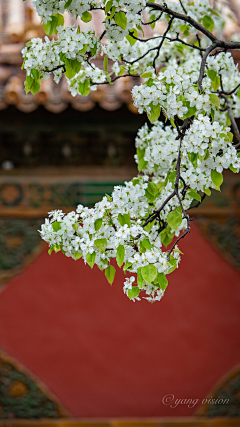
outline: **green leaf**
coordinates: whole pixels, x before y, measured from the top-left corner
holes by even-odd
[[[126,38],[129,42],[132,47],[136,42],[137,41],[136,39],[132,37],[132,35],[137,38],[138,38],[138,34],[136,29],[135,28],[129,31],[129,35],[126,36]]]
[[[172,230],[177,230],[181,224],[182,222],[182,212],[180,207],[177,207],[176,209],[168,213],[167,218],[168,223]]]
[[[76,260],[77,260],[81,258],[82,257],[82,253],[77,252],[77,253],[74,254],[75,261]]]
[[[177,259],[176,259],[171,255],[170,257],[169,264],[172,265],[172,269],[171,267],[170,270],[168,271],[168,275],[169,274],[174,271],[177,267],[177,263],[178,263]]]
[[[197,167],[198,153],[188,153],[188,155],[189,159],[194,167],[195,168]]]
[[[141,242],[145,249],[150,250],[151,250],[152,246],[149,240],[149,239],[146,238],[141,241]]]
[[[128,295],[129,299],[131,299],[135,298],[139,295],[140,291],[138,287],[137,286],[133,286],[131,290],[130,288],[128,291]]]
[[[26,77],[25,86],[25,90],[27,94],[29,91],[33,94],[35,94],[39,91],[40,87],[40,84],[34,79],[30,76],[27,75]]]
[[[144,148],[142,148],[142,149],[138,147],[137,150],[137,154],[139,162],[143,157],[144,157],[146,149]]]
[[[212,81],[211,86],[211,88],[215,91],[217,91],[220,86],[221,80],[220,82],[220,78],[218,75],[215,80],[216,81]]]
[[[144,228],[144,230],[148,232],[151,231],[152,228],[155,222],[156,221],[151,221],[153,222],[149,222]]]
[[[105,15],[107,15],[111,8],[113,4],[113,1],[111,0],[107,2],[105,8]]]
[[[149,182],[148,185],[147,189],[149,193],[156,197],[157,196],[159,192],[158,188],[156,184],[152,182]]]
[[[130,216],[129,214],[123,214],[124,222],[124,224],[127,224],[129,228],[131,227],[131,223]]]
[[[80,94],[83,96],[88,96],[88,95],[90,92],[90,81],[89,79],[85,79],[84,82],[80,82],[79,85],[78,89]]]
[[[70,4],[71,6],[72,0],[68,0],[65,4],[64,8],[66,9],[69,8]]]
[[[186,101],[186,106],[188,109],[187,113],[183,116],[182,117],[183,120],[185,120],[185,119],[194,115],[195,115],[195,114],[197,110],[195,106],[191,107],[190,104],[190,102],[188,101]]]
[[[110,21],[112,18],[116,10],[116,7],[114,6],[113,5],[110,16],[105,19],[108,20]]]
[[[91,268],[93,268],[95,262],[96,252],[91,253],[93,254],[87,253],[86,257],[86,261]]]
[[[183,35],[188,36],[190,33],[189,29],[189,25],[185,24],[181,25],[179,25],[179,27],[181,31],[183,34]]]
[[[140,172],[147,166],[148,162],[143,159],[141,159],[138,164],[138,171]]]
[[[124,226],[126,224],[129,226],[127,227],[131,227],[131,222],[129,214],[123,214],[119,213],[118,216],[118,220],[121,226]]]
[[[54,249],[54,247],[55,246],[51,245],[48,251],[48,253],[50,256],[53,251]]]
[[[59,13],[51,16],[51,20],[49,21],[45,24],[43,22],[43,26],[45,33],[49,36],[55,33],[56,35],[57,33],[57,29],[56,29],[59,25],[63,26],[64,24],[64,17],[60,14]]]
[[[230,142],[234,141],[233,140],[233,134],[231,132],[227,132],[227,134],[229,138]]]
[[[102,253],[104,253],[107,246],[107,239],[105,238],[101,238],[103,239],[98,239],[94,240],[94,243],[98,250]]]
[[[150,202],[154,202],[156,198],[156,196],[154,196],[150,193],[149,192],[147,188],[145,191],[145,195],[149,200]]]
[[[104,60],[104,70],[107,71],[108,63],[108,55],[105,55]]]
[[[217,71],[210,69],[208,69],[207,72],[208,77],[213,81],[214,81],[217,76]]]
[[[124,246],[120,244],[117,249],[116,260],[119,267],[121,267],[123,265],[125,254],[125,250]]]
[[[174,231],[173,233],[169,225],[160,233],[160,235],[162,244],[166,247],[171,243],[174,235]]]
[[[115,23],[119,26],[124,30],[126,29],[127,23],[127,19],[124,12],[120,11],[115,14]]]
[[[152,73],[150,72],[146,72],[144,73],[139,77],[144,78],[148,78],[152,77]]]
[[[229,168],[232,172],[237,173],[237,168],[234,168],[232,165],[232,163],[229,167]]]
[[[166,288],[168,284],[168,281],[164,273],[158,273],[158,277],[157,275],[159,285],[162,290],[164,291]]]
[[[201,201],[201,196],[196,192],[192,190],[191,189],[188,193],[189,196],[199,201],[200,203]]]
[[[145,284],[145,282],[142,276],[142,272],[141,274],[142,267],[139,267],[137,271],[137,282],[140,288],[141,287]]]
[[[101,228],[103,220],[101,219],[103,218],[99,218],[95,220],[94,225],[95,231],[97,231]]]
[[[143,29],[141,26],[142,25],[137,24],[139,25],[136,25],[136,28],[140,31],[141,31],[144,38],[145,35]]]
[[[211,190],[209,188],[205,188],[205,185],[203,188],[204,193],[209,196],[211,195]]]
[[[65,74],[67,78],[71,79],[74,75],[80,71],[81,67],[81,63],[76,59],[71,59],[67,58],[65,54],[61,53],[60,54],[60,58],[64,63],[66,71],[64,71]]]
[[[220,103],[220,98],[215,94],[210,94],[209,96],[210,100],[217,108],[218,109],[219,109]]]
[[[151,101],[150,105],[151,109],[151,114],[147,113],[148,118],[151,123],[153,123],[157,121],[160,115],[161,110],[161,106],[158,104],[159,105],[154,105]]]
[[[123,215],[120,213],[118,215],[118,220],[121,226],[124,226],[125,223]]]
[[[206,15],[205,15],[203,19],[203,25],[205,28],[206,29],[211,32],[213,31],[214,27],[214,22],[212,18],[210,16]]]
[[[216,170],[212,170],[211,172],[211,176],[212,182],[213,182],[215,186],[220,187],[220,185],[221,185],[223,181],[223,177],[221,173],[217,172]]]
[[[126,262],[123,268],[123,271],[126,272],[126,270],[130,269],[132,265],[132,262],[131,264],[128,260],[127,263]]]
[[[59,231],[61,228],[61,223],[56,221],[52,224],[52,227],[54,231],[55,232]]]
[[[157,270],[155,266],[153,265],[149,265],[142,267],[141,273],[144,280],[148,282],[148,283],[152,283],[155,279],[157,276]]]
[[[92,16],[90,12],[86,11],[82,14],[81,19],[82,21],[88,23],[86,22],[90,22],[92,20]]]
[[[116,270],[115,269],[112,265],[109,265],[105,270],[105,275],[109,283],[112,284],[114,280]]]
[[[112,202],[112,197],[107,194],[105,194],[107,198],[108,201],[111,202]]]

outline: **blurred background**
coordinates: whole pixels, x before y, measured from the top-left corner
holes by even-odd
[[[153,426],[209,426],[213,423],[220,426],[240,425],[240,209],[240,184],[238,175],[226,172],[222,193],[215,192],[201,207],[192,211],[195,219],[190,236],[183,240],[180,246],[184,254],[180,269],[171,274],[168,288],[162,301],[153,305],[144,301],[133,303],[122,292],[123,274],[120,270],[112,287],[107,283],[103,274],[96,268],[92,270],[80,260],[76,262],[59,254],[48,255],[46,246],[41,240],[37,231],[50,210],[62,209],[66,212],[73,210],[80,203],[91,206],[116,185],[132,178],[137,172],[133,157],[135,152],[134,141],[138,128],[146,121],[146,117],[138,114],[131,100],[130,90],[135,83],[131,78],[117,81],[113,86],[101,86],[87,97],[70,97],[64,78],[58,86],[51,79],[44,81],[38,94],[33,96],[24,92],[21,50],[30,38],[44,36],[42,25],[29,0],[0,0],[0,425],[35,425],[60,426],[94,424],[107,426],[115,424]],[[240,31],[240,0],[222,2],[227,22],[224,37],[231,39],[232,34]],[[94,15],[93,23],[97,31],[101,33],[101,21]],[[240,64],[240,51],[234,51],[235,62]]]

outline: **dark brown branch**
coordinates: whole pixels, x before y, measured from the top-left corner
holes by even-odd
[[[240,88],[240,83],[231,91],[227,92],[223,90],[220,92],[219,91],[220,94],[231,95],[239,88]]]
[[[192,26],[207,36],[212,42],[216,42],[217,38],[209,31],[204,28],[204,27],[189,16],[181,14],[170,9],[164,4],[164,5],[157,4],[155,3],[147,2],[147,6],[154,10],[157,10],[162,11],[168,14],[173,17],[189,23]],[[239,45],[240,47],[240,43],[238,43]]]
[[[200,69],[200,72],[198,80],[198,84],[201,91],[202,93],[203,89],[202,86],[202,82],[204,74],[206,62],[208,56],[212,50],[216,49],[217,45],[218,46],[216,42],[214,42],[207,48],[202,58]]]
[[[162,39],[157,49],[157,52],[154,58],[153,63],[153,67],[155,70],[156,73],[156,61],[158,57],[162,46],[165,40],[167,33],[169,32],[174,18],[172,17],[169,22],[166,30],[163,35]]]

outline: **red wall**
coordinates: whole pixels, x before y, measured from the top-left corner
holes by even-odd
[[[74,416],[83,417],[179,416],[193,414],[197,407],[190,409],[185,405],[179,405],[174,409],[162,403],[163,395],[172,394],[178,399],[191,398],[202,399],[220,377],[240,361],[240,348],[239,330],[240,318],[240,275],[223,260],[202,237],[194,225],[191,234],[180,244],[184,254],[180,268],[169,276],[169,286],[162,301],[152,305],[144,301],[133,303],[122,292],[123,273],[118,271],[116,280],[112,287],[107,282],[103,274],[96,268],[92,270],[80,260],[76,262],[59,254],[49,255],[45,252],[21,274],[8,285],[0,295],[0,345],[44,382]]]

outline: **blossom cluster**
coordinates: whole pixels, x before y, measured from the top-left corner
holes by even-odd
[[[41,228],[41,237],[50,244],[50,250],[61,251],[67,256],[76,259],[83,258],[92,268],[95,263],[101,270],[105,270],[105,274],[109,282],[113,282],[116,270],[110,261],[115,258],[120,268],[124,263],[124,271],[130,273],[137,273],[137,283],[134,275],[124,281],[124,291],[130,299],[139,300],[139,294],[144,290],[146,299],[150,301],[160,300],[167,285],[166,275],[173,271],[178,265],[180,258],[179,250],[176,246],[170,258],[163,248],[164,239],[168,238],[168,243],[186,225],[180,214],[178,231],[169,228],[162,235],[158,233],[158,225],[153,223],[148,228],[148,232],[143,226],[143,217],[148,215],[152,209],[149,204],[149,193],[152,203],[158,203],[157,195],[161,194],[161,179],[155,179],[152,183],[148,175],[144,175],[134,178],[123,186],[116,186],[111,197],[105,197],[92,208],[78,206],[77,211],[65,215],[60,211],[50,212],[51,219],[46,219]],[[173,187],[170,183],[168,188],[164,189],[161,198]],[[188,207],[192,199],[188,198]],[[153,195],[156,188],[155,196]]]
[[[179,237],[190,231],[190,224],[187,211],[195,201],[201,202],[204,195],[210,195],[213,189],[219,191],[223,180],[222,172],[226,168],[238,173],[240,162],[230,129],[230,109],[233,117],[240,117],[240,88],[240,72],[229,52],[213,52],[207,59],[200,85],[199,81],[203,52],[210,43],[207,37],[199,39],[197,32],[188,22],[174,18],[171,22],[168,14],[146,6],[146,0],[105,0],[101,1],[77,0],[35,0],[35,5],[47,35],[44,40],[39,38],[31,40],[22,51],[27,76],[25,86],[26,90],[37,94],[42,79],[50,78],[52,72],[56,83],[65,75],[72,96],[79,94],[86,96],[100,84],[112,83],[114,79],[130,75],[139,76],[139,84],[132,88],[133,103],[140,113],[146,112],[153,126],[144,125],[137,133],[135,158],[140,174],[124,185],[115,187],[112,194],[105,197],[92,208],[79,205],[76,211],[65,215],[62,211],[52,211],[42,226],[40,233],[43,239],[50,244],[50,252],[60,250],[67,256],[76,260],[82,258],[91,268],[95,265],[105,272],[107,280],[112,284],[115,274],[114,259],[127,275],[123,288],[124,292],[132,301],[139,300],[141,295],[149,301],[161,300],[168,283],[167,276],[178,267],[181,253],[177,245]],[[164,2],[165,6],[181,14],[186,14],[211,32],[220,33],[224,20],[209,4],[208,0],[191,1],[183,0],[179,2]],[[73,19],[79,17],[85,22],[90,22],[94,13],[100,10],[105,12],[104,31],[99,39],[91,27],[81,29],[77,20],[74,25],[64,26],[63,13],[67,10]],[[156,26],[149,40],[144,34],[145,24],[155,25],[155,20],[166,21],[167,35]],[[103,57],[103,67],[99,69],[93,61],[97,57]],[[168,123],[164,124],[158,120],[162,111]]]
[[[191,190],[208,194],[210,193],[210,188],[217,189],[222,182],[221,172],[225,169],[231,168],[234,172],[238,172],[240,168],[240,159],[236,150],[232,144],[232,135],[228,127],[224,128],[219,123],[215,121],[211,123],[210,118],[201,114],[194,120],[192,125],[187,131],[182,141],[181,148],[181,157],[180,176],[184,181],[186,186]],[[167,175],[175,170],[179,147],[179,142],[177,138],[177,130],[168,125],[164,128],[163,123],[157,122],[150,131],[147,125],[140,129],[136,141],[136,147],[141,151],[141,158],[145,160],[144,172],[158,177],[160,176],[166,179]],[[173,197],[169,204],[176,202]],[[157,206],[160,206],[162,201],[160,199]],[[135,158],[138,163],[139,161],[137,154]]]

